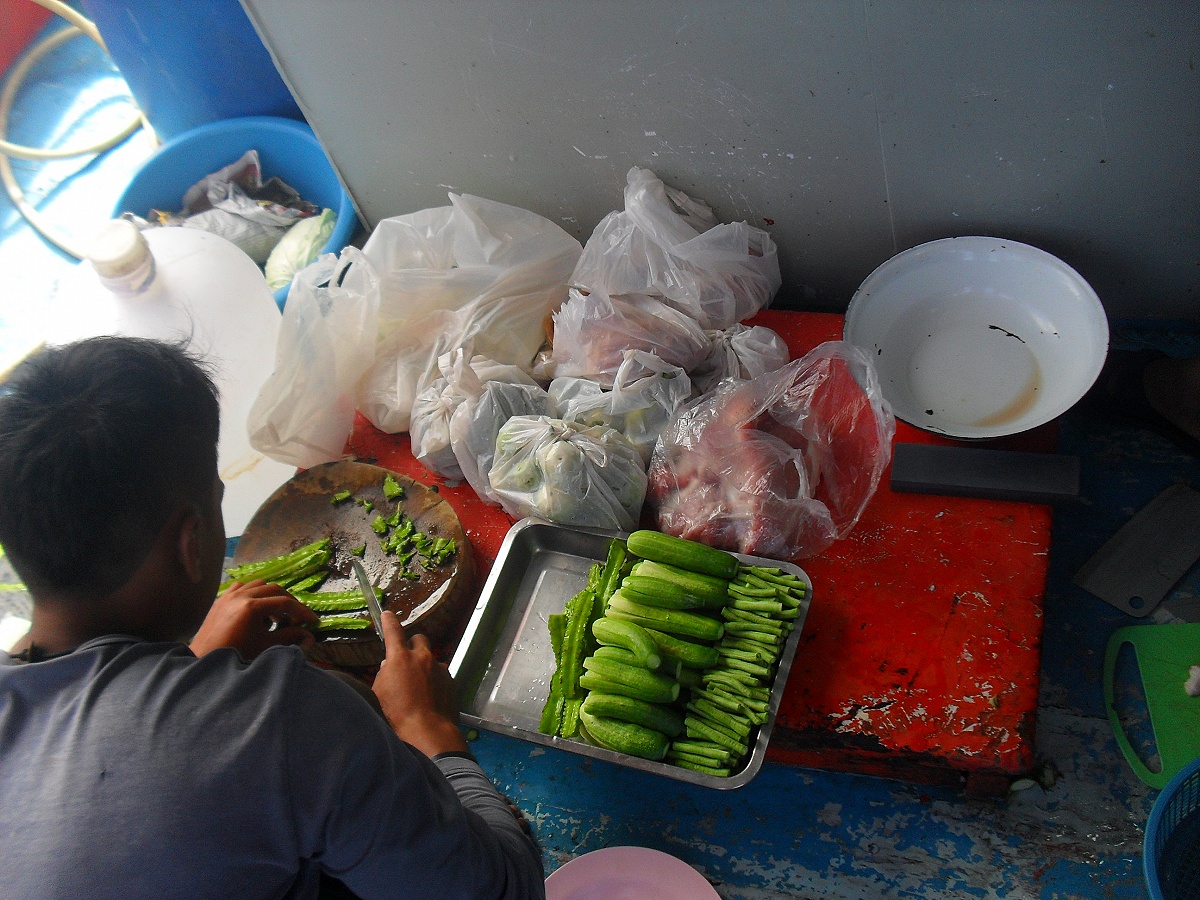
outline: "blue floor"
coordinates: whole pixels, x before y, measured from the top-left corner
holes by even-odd
[[[485,768],[532,820],[549,872],[578,853],[621,844],[648,846],[676,855],[702,872],[725,898],[1133,898],[1146,897],[1141,858],[1143,832],[1156,792],[1137,780],[1117,749],[1104,709],[1100,670],[1109,634],[1134,620],[1071,584],[1072,575],[1126,520],[1172,482],[1200,485],[1200,461],[1153,434],[1090,418],[1075,410],[1063,420],[1061,450],[1083,459],[1082,495],[1055,510],[1046,609],[1041,694],[1036,737],[1039,777],[1001,800],[970,800],[951,790],[767,764],[753,783],[732,793],[702,789],[490,734],[480,735],[473,745]],[[18,98],[8,139],[43,146],[72,144],[124,118],[121,81],[103,56],[87,39],[75,39],[49,60]],[[62,229],[80,236],[107,216],[131,173],[153,148],[141,132],[108,154],[49,164],[13,163],[28,195]],[[27,226],[5,197],[0,197],[0,361],[39,339],[39,309],[74,260],[50,247]],[[1122,322],[1114,331],[1114,347],[1156,346],[1178,354],[1200,352],[1200,336],[1192,326]],[[1200,572],[1192,570],[1147,622],[1197,620]],[[0,591],[0,612],[22,609],[22,594]]]

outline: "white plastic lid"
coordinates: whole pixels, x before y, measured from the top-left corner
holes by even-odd
[[[86,257],[101,278],[117,279],[129,276],[147,263],[151,252],[147,241],[135,224],[125,219],[114,219],[99,228],[91,238],[86,249]]]

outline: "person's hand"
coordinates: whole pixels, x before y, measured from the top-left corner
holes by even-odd
[[[430,757],[442,752],[467,750],[467,745],[459,728],[455,686],[446,666],[436,659],[425,636],[418,634],[409,640],[398,618],[392,612],[383,612],[383,633],[386,655],[373,684],[373,690],[379,699],[384,714],[397,736]]]
[[[257,580],[246,583],[234,582],[225,592],[218,596],[190,645],[191,650],[198,657],[216,648],[227,647],[238,650],[244,659],[251,660],[270,646],[279,645],[310,646],[314,639],[311,627],[319,621],[318,615],[277,585]]]

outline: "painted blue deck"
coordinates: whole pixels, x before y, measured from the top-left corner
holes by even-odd
[[[1100,678],[1104,647],[1113,629],[1136,622],[1070,584],[1072,574],[1124,521],[1173,481],[1200,485],[1200,462],[1153,435],[1100,422],[1073,412],[1063,421],[1062,450],[1083,458],[1082,496],[1055,511],[1046,611],[1042,683],[1036,742],[1044,782],[999,800],[970,800],[957,793],[886,780],[767,765],[747,788],[719,793],[486,733],[474,741],[475,752],[503,790],[528,814],[544,853],[548,872],[578,853],[622,843],[652,847],[674,854],[702,872],[725,898],[1139,898],[1146,895],[1140,866],[1143,830],[1156,792],[1138,783],[1117,749],[1105,714]],[[10,140],[41,145],[73,145],[121,117],[120,79],[89,41],[77,38],[54,55],[21,94],[10,128]],[[141,133],[105,156],[49,164],[13,163],[26,190],[49,217],[81,235],[107,215],[130,174],[151,149]],[[38,307],[73,261],[38,238],[0,196],[0,356],[37,337]],[[1180,354],[1200,351],[1196,330],[1150,323],[1117,329],[1116,346],[1154,345]],[[1192,570],[1153,620],[1198,619],[1200,574]],[[0,614],[12,606],[0,592]]]

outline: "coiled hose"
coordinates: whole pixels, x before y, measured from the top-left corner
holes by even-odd
[[[104,42],[94,23],[60,0],[32,0],[37,4],[67,20],[71,25],[38,40],[11,69],[0,95],[0,179],[15,207],[34,229],[47,240],[72,257],[79,259],[85,254],[61,235],[27,199],[16,178],[9,157],[30,160],[58,159],[102,152],[122,142],[140,128],[149,126],[140,110],[114,134],[88,146],[59,149],[34,148],[13,143],[7,140],[8,121],[18,90],[32,68],[40,59],[68,40],[85,34],[107,52]]]

